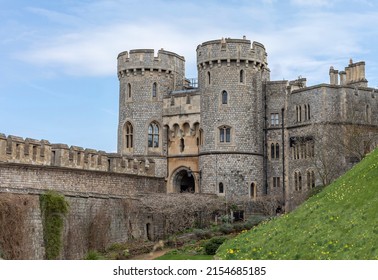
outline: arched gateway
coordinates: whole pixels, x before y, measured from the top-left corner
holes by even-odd
[[[175,172],[174,173],[173,178],[173,182],[174,192],[181,193],[194,193],[195,191],[195,180],[193,172],[190,169],[186,168],[180,168]]]

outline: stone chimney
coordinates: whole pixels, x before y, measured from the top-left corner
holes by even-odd
[[[346,85],[353,85],[359,87],[366,87],[368,86],[368,82],[365,77],[365,62],[363,61],[355,63],[354,64],[352,59],[350,59],[350,63],[349,63],[348,67],[345,68],[346,76]]]
[[[338,70],[335,70],[333,66],[331,66],[329,71],[330,79],[330,84],[333,85],[338,85]]]
[[[346,85],[346,73],[345,71],[341,71],[339,72],[340,80],[340,85]]]

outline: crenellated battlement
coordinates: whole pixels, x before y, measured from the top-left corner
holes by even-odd
[[[0,162],[26,164],[45,166],[54,166],[58,167],[80,169],[97,171],[101,171],[151,176],[155,176],[155,164],[154,160],[147,158],[134,158],[128,157],[115,153],[107,153],[103,151],[99,151],[92,149],[86,149],[76,146],[69,146],[65,144],[52,144],[46,140],[37,140],[29,138],[24,139],[21,137],[10,135],[0,134]]]
[[[155,72],[167,74],[184,73],[185,61],[184,57],[172,52],[166,51],[162,49],[158,51],[156,57],[153,49],[136,49],[129,52],[126,51],[119,54],[117,59],[118,61],[118,76],[121,77],[140,74],[144,75],[146,71],[151,73]]]
[[[229,66],[231,62],[236,62],[237,65],[243,64],[247,67],[267,68],[267,54],[264,45],[254,41],[251,48],[251,41],[244,38],[242,39],[236,39],[224,38],[217,40],[208,41],[203,43],[197,47],[197,65],[200,70],[225,65]]]

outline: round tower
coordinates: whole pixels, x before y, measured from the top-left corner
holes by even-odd
[[[118,153],[135,157],[142,156],[147,156],[156,160],[156,176],[166,176],[166,159],[162,157],[166,154],[166,133],[163,132],[163,96],[173,90],[182,87],[184,80],[184,58],[174,53],[163,50],[159,50],[156,57],[153,49],[140,49],[127,52],[123,52],[118,55],[118,77],[120,82],[119,103],[118,148]]]
[[[197,61],[199,81],[199,86],[201,90],[201,126],[203,133],[203,143],[200,149],[199,162],[202,178],[201,187],[203,192],[225,195],[229,198],[244,196],[256,197],[263,194],[263,137],[264,111],[263,82],[269,80],[269,70],[267,66],[267,56],[264,46],[259,43],[250,41],[245,39],[224,39],[205,42],[197,47]]]

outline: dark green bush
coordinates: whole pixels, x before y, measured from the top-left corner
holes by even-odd
[[[234,230],[233,226],[230,224],[222,224],[219,229],[221,233],[222,232],[224,234],[229,234],[233,232]]]
[[[245,223],[236,223],[234,224],[233,225],[233,229],[238,232],[239,232],[245,229]]]
[[[221,245],[228,239],[225,237],[214,237],[205,243],[204,248],[207,255],[215,255],[216,252],[220,245]]]
[[[252,215],[254,216],[250,216],[247,221],[248,225],[252,227],[257,225],[260,224],[260,223],[268,218],[267,216],[259,215]]]
[[[89,251],[85,257],[85,260],[104,260],[105,258],[104,256],[99,253],[99,252],[95,250],[90,250],[92,251]]]
[[[194,229],[193,233],[195,234],[197,238],[202,239],[207,239],[211,237],[212,235],[210,230],[202,229]]]

